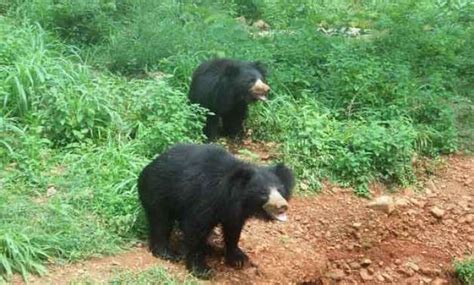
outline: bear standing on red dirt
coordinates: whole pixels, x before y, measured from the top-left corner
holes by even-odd
[[[266,70],[263,64],[259,62],[240,61],[228,59],[216,59],[203,63],[194,71],[188,96],[191,103],[196,103],[208,109],[216,115],[208,115],[204,131],[209,141],[215,140],[219,133],[219,120],[222,119],[223,129],[224,135],[234,138],[243,134],[243,124],[248,112],[248,104],[258,100],[266,101],[270,88],[265,82],[266,74]]]
[[[247,219],[254,216],[285,221],[288,204],[295,183],[292,171],[281,163],[271,166],[258,166],[239,160],[224,149],[216,145],[179,144],[164,152],[142,170],[138,180],[138,190],[141,203],[145,211],[149,226],[149,237],[150,249],[154,256],[172,260],[180,260],[180,255],[170,247],[170,235],[176,221],[184,235],[184,239],[186,267],[198,277],[209,278],[212,272],[204,260],[209,251],[208,237],[215,226],[222,225],[225,245],[225,260],[230,265],[240,269],[248,258],[238,245],[242,229]]]

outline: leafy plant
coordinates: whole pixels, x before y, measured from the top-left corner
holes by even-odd
[[[474,284],[474,259],[470,258],[465,258],[467,259],[455,262],[455,270],[458,277],[461,281],[463,284],[470,285]]]

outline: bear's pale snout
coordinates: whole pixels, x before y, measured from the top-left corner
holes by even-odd
[[[258,79],[255,83],[250,90],[251,92],[255,98],[255,99],[265,101],[267,100],[267,95],[271,89],[267,84],[262,81],[263,80]]]
[[[286,213],[288,209],[288,203],[276,188],[271,188],[268,200],[263,206],[263,209],[273,218],[279,221],[287,221],[288,218]]]

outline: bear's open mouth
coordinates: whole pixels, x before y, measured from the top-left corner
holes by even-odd
[[[287,212],[288,208],[288,203],[276,189],[271,189],[268,201],[262,207],[268,215],[277,220],[280,221],[284,222],[288,220]]]
[[[286,213],[281,213],[277,214],[273,216],[276,220],[284,222],[288,220],[288,217]]]
[[[266,95],[266,93],[263,93],[259,94],[255,93],[253,94],[255,99],[263,101],[267,101],[268,99]]]
[[[287,208],[287,207],[282,208],[278,209],[274,207],[267,204],[263,207],[265,211],[265,212],[274,219],[282,222],[286,222],[288,219],[287,212],[286,214]]]

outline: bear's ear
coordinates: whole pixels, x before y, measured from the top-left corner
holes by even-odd
[[[253,66],[261,73],[264,78],[266,78],[268,73],[268,72],[267,68],[265,64],[259,61],[255,61],[254,63],[253,61]]]
[[[255,170],[250,167],[246,166],[239,166],[239,167],[231,172],[229,176],[229,180],[228,180],[231,185],[237,185],[241,187],[243,187],[247,185],[247,184],[251,179],[255,173]]]
[[[227,65],[226,65],[224,69],[224,75],[228,77],[237,77],[237,76],[240,72],[240,67],[238,65],[231,63]]]
[[[292,191],[295,185],[295,179],[292,170],[287,167],[283,163],[279,163],[274,166],[271,167],[271,169],[276,175],[280,179],[284,186],[286,191],[283,196],[287,199],[291,197]]]

